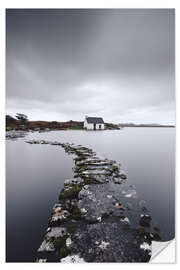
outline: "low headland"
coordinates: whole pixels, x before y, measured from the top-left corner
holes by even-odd
[[[83,130],[83,121],[75,121],[71,120],[66,122],[48,121],[29,121],[28,119],[22,120],[15,119],[15,118],[9,115],[6,115],[6,131],[15,130],[37,131],[42,131],[61,130]],[[108,130],[119,130],[120,128],[117,124],[109,123],[105,123],[105,129]]]
[[[33,131],[37,131],[44,132],[42,131],[61,130],[83,130],[83,121],[74,121],[72,120],[64,122],[50,121],[30,121],[26,118],[22,119],[24,117],[17,119],[9,115],[6,115],[6,131],[17,130]],[[176,127],[173,125],[151,124],[144,124],[124,123],[115,124],[113,123],[105,123],[105,130],[119,130],[124,127]]]

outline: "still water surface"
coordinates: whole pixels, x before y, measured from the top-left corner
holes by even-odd
[[[68,156],[61,147],[48,145],[32,145],[24,143],[24,139],[19,139],[16,141],[6,141],[6,260],[10,262],[34,262],[36,251],[40,244],[47,226],[48,220],[51,214],[52,207],[57,201],[59,191],[63,186],[64,180],[72,177],[73,173],[72,171],[73,163],[72,156]],[[145,201],[153,219],[157,222],[158,226],[161,230],[162,240],[167,241],[174,238],[174,232],[175,170],[175,128],[124,128],[123,130],[117,131],[54,131],[43,133],[30,133],[25,139],[41,139],[79,144],[89,147],[98,153],[103,154],[109,159],[113,159],[121,163],[123,169],[128,175],[128,183],[135,185],[138,195]]]

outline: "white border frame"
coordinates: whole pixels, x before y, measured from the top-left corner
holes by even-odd
[[[1,163],[0,174],[2,180],[1,183],[0,193],[1,198],[0,209],[1,216],[0,233],[0,259],[1,267],[5,268],[13,267],[18,269],[26,267],[27,269],[32,267],[32,263],[5,263],[5,193],[5,147],[4,138],[5,134],[4,129],[5,119],[4,121],[5,111],[5,42],[5,8],[176,8],[176,48],[179,48],[178,44],[179,38],[177,30],[179,23],[179,1],[173,0],[169,1],[165,0],[164,1],[156,0],[145,0],[147,1],[139,0],[128,0],[124,1],[114,0],[108,1],[106,0],[97,2],[97,0],[85,1],[79,0],[73,1],[56,1],[58,0],[50,1],[39,1],[35,0],[27,1],[18,0],[14,1],[10,1],[1,1],[0,6],[0,94],[1,92],[0,101],[0,159]],[[67,269],[73,267],[73,269],[77,268],[78,269],[86,267],[91,267],[91,264],[65,265],[53,264],[33,264],[33,267],[41,267],[45,268],[50,266],[54,268],[59,267]],[[118,264],[111,264],[104,263],[100,264],[93,264],[93,267],[98,267],[98,269],[109,270],[110,267],[116,268],[122,266],[122,265]],[[139,268],[146,266],[143,264],[129,264],[123,264],[123,267],[124,268],[135,267]],[[151,264],[146,264],[147,267],[158,267],[169,268],[169,264],[161,264],[163,265],[149,263]],[[177,90],[176,92],[177,111],[176,113],[178,121],[179,112],[178,105],[179,100]],[[178,177],[178,167],[176,166],[177,169],[176,174],[176,191],[179,190]],[[178,211],[176,211],[176,228],[180,227],[179,226],[179,218]],[[174,250],[174,246],[169,245],[170,251]],[[179,239],[179,235],[176,230],[176,239],[180,240]],[[171,267],[178,267],[178,264],[172,264]],[[176,49],[176,61],[178,58],[178,53]],[[179,129],[177,125],[177,139],[178,137]],[[178,202],[178,197],[176,194],[177,205],[180,205]],[[167,259],[167,255],[165,251],[164,259]],[[176,165],[179,160],[177,154]],[[176,79],[176,86],[178,82],[178,76]],[[177,141],[177,146],[179,151],[179,145]],[[176,256],[176,262],[178,262],[178,258]],[[176,63],[176,71],[178,67]],[[176,247],[177,250],[177,244]]]

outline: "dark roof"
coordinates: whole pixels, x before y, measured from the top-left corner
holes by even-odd
[[[104,122],[102,118],[100,117],[88,117],[86,118],[87,122],[87,123],[100,124],[104,124]]]

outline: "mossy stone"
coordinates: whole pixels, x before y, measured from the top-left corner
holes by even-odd
[[[64,246],[60,248],[59,253],[60,257],[62,258],[67,256],[71,253],[70,252],[66,246]]]
[[[139,222],[140,225],[144,227],[150,227],[151,225],[151,220],[152,220],[150,216],[142,216]]]
[[[79,193],[82,188],[82,186],[78,185],[69,185],[70,188],[68,189],[64,189],[60,192],[59,196],[59,200],[73,199],[77,198]]]

